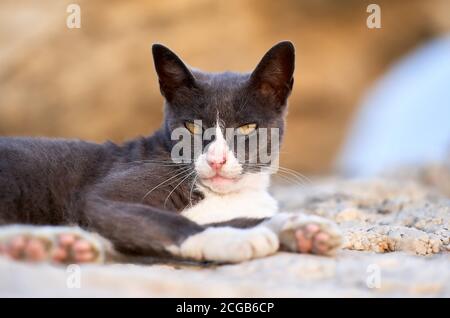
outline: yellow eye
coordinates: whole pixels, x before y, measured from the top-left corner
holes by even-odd
[[[257,126],[255,123],[250,123],[252,124],[248,124],[238,127],[237,130],[238,134],[243,135],[248,135],[254,131],[256,130]]]
[[[202,127],[199,125],[192,122],[185,122],[185,127],[193,134],[202,134]]]

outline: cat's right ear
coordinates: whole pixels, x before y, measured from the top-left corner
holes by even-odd
[[[178,90],[185,88],[191,88],[195,87],[195,80],[192,74],[183,62],[176,54],[166,47],[160,44],[152,44],[152,50],[155,68],[159,79],[160,89],[163,96],[170,101]]]

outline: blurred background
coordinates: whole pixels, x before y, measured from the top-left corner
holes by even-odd
[[[324,175],[339,170],[362,174],[375,171],[367,168],[380,152],[369,152],[383,144],[402,153],[401,146],[419,143],[409,132],[428,132],[420,143],[435,145],[437,155],[421,159],[440,160],[450,136],[449,100],[429,89],[422,94],[422,88],[439,82],[440,94],[450,90],[450,71],[437,79],[424,62],[434,60],[434,69],[438,69],[448,61],[450,54],[433,55],[423,48],[446,36],[450,30],[450,0],[393,0],[375,1],[381,8],[381,29],[369,29],[366,24],[368,5],[374,1],[350,0],[236,0],[160,1],[78,0],[81,10],[81,29],[66,28],[67,6],[73,1],[57,0],[1,0],[0,5],[0,135],[54,136],[86,139],[99,142],[109,139],[118,142],[141,135],[146,135],[159,127],[162,117],[162,103],[150,51],[151,43],[159,42],[169,46],[190,65],[209,71],[250,71],[273,44],[282,40],[293,40],[297,50],[296,81],[290,101],[287,132],[281,161],[283,165],[309,175]],[[420,121],[427,113],[432,101],[438,107],[423,126]],[[430,127],[436,118],[440,118],[441,130],[434,134]],[[444,44],[436,48],[436,52],[445,52],[450,46]],[[403,99],[409,92],[416,92],[417,98]],[[398,131],[402,132],[394,144],[389,141]],[[407,57],[419,53],[419,61]],[[378,138],[378,131],[385,131],[385,136]],[[417,115],[411,120],[407,115],[412,112]],[[386,118],[391,118],[391,124],[385,126]],[[421,78],[422,82],[404,81]],[[417,108],[407,106],[416,101]],[[405,121],[409,128],[400,128]],[[397,105],[404,107],[395,112]]]

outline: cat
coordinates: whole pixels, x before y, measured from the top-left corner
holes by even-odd
[[[164,118],[161,128],[149,137],[141,137],[118,145],[109,141],[99,144],[77,140],[0,137],[0,253],[17,260],[65,263],[102,262],[121,257],[154,257],[204,262],[235,263],[270,255],[280,250],[321,254],[333,254],[340,245],[341,235],[335,224],[319,217],[278,212],[277,203],[268,192],[272,162],[260,163],[260,153],[248,151],[239,159],[225,132],[225,128],[237,132],[235,137],[246,143],[250,135],[259,136],[261,128],[274,129],[279,133],[275,139],[267,135],[269,145],[281,141],[284,133],[288,98],[292,90],[295,59],[294,45],[286,40],[270,48],[252,73],[207,73],[189,67],[171,50],[160,44],[153,44],[152,51],[161,93],[164,98]],[[193,157],[190,162],[173,160],[173,150],[179,140],[172,139],[175,129],[183,129],[189,133],[189,141],[200,137],[202,149],[196,156],[185,149],[179,153]],[[209,140],[203,138],[206,128],[216,133]]]

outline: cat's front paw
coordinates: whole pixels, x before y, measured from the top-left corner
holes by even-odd
[[[103,249],[96,235],[87,232],[75,227],[45,227],[21,225],[13,225],[0,227],[0,254],[19,261],[34,262],[49,262],[65,264],[74,263],[96,263],[104,261]]]
[[[236,263],[267,256],[275,253],[279,248],[279,242],[276,234],[268,228],[262,227],[256,227],[248,229],[241,229],[226,227],[213,227],[205,230],[188,238],[179,246],[172,246],[167,249],[174,254],[186,258],[201,261],[211,261],[223,263]]]
[[[267,222],[267,225],[272,228],[278,233],[281,249],[298,253],[308,253],[320,255],[334,255],[342,243],[342,235],[337,225],[333,222],[322,217],[299,214],[290,214],[280,213]]]

